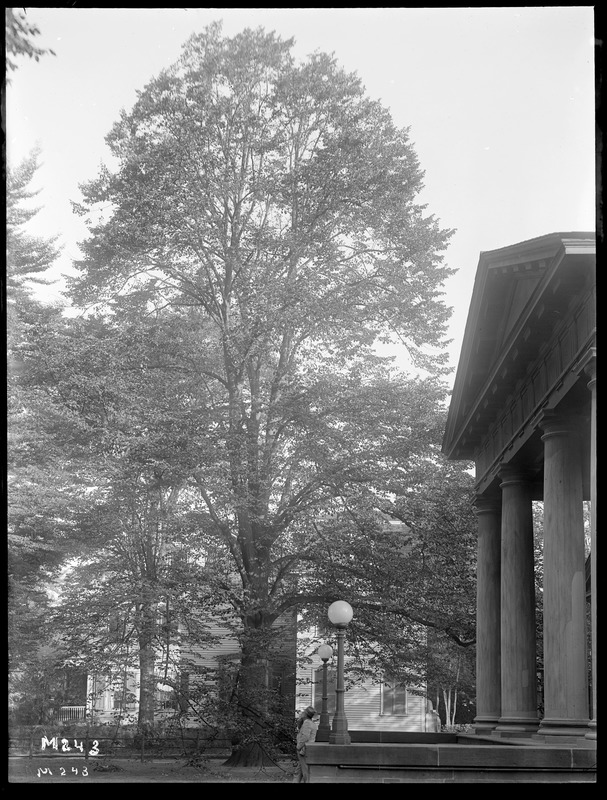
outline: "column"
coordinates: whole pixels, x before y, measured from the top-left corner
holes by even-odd
[[[496,730],[510,733],[535,732],[538,728],[536,663],[535,598],[532,513],[531,496],[528,479],[524,472],[514,466],[507,465],[500,469],[502,498],[501,553],[501,716]]]
[[[475,501],[475,509],[478,527],[477,562],[477,604],[476,627],[476,715],[474,721],[476,733],[489,732],[497,726],[501,711],[500,622],[500,567],[501,555],[500,550],[501,510],[499,498],[478,495]]]
[[[589,723],[588,700],[584,538],[581,451],[575,420],[546,410],[539,423],[544,432],[544,549],[543,613],[544,645],[544,716],[539,733],[553,735],[586,735]]]
[[[590,714],[591,718],[587,738],[596,740],[597,734],[597,651],[598,647],[597,636],[597,572],[596,567],[597,545],[596,517],[597,503],[596,454],[596,430],[597,414],[596,381],[596,349],[591,347],[581,360],[578,370],[578,374],[585,374],[590,379],[587,385],[591,393],[590,468],[590,529],[591,591],[590,606],[591,642],[592,708]]]
[[[593,700],[589,738],[596,738],[597,718],[597,651],[598,647],[597,634],[597,571],[596,567],[597,545],[596,517],[597,507],[596,450],[596,418],[597,414],[596,381],[596,362],[593,349],[591,360],[586,370],[591,379],[588,384],[591,394],[591,439],[590,456],[591,460],[590,469],[591,521],[591,628],[592,654],[592,696]]]

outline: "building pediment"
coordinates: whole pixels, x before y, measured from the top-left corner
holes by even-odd
[[[480,254],[471,303],[443,441],[443,452],[450,458],[474,460],[476,450],[499,412],[517,392],[530,368],[542,358],[542,351],[558,331],[559,326],[568,315],[571,304],[594,283],[595,255],[595,237],[593,233],[555,233]]]

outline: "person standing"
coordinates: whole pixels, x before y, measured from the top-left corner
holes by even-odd
[[[317,713],[313,706],[308,706],[302,713],[299,718],[297,724],[298,730],[296,744],[298,763],[293,781],[294,783],[309,782],[309,768],[306,761],[306,748],[308,743],[315,741],[316,732],[317,728],[313,720]]]

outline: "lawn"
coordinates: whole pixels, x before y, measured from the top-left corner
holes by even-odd
[[[251,782],[258,783],[291,782],[296,764],[290,760],[280,761],[270,767],[233,768],[223,766],[224,759],[207,760],[196,766],[181,759],[161,759],[145,761],[138,759],[112,759],[103,761],[73,757],[63,759],[58,757],[9,757],[8,783],[55,783],[154,783],[158,782],[177,783],[244,783]]]

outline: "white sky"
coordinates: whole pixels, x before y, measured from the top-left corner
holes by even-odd
[[[369,96],[389,107],[396,125],[407,127],[425,175],[425,187],[420,199],[445,227],[458,229],[446,253],[446,262],[459,271],[446,285],[446,301],[454,309],[450,330],[450,363],[457,366],[479,253],[556,231],[595,230],[595,157],[594,8],[590,7],[453,8],[135,9],[27,8],[27,18],[41,29],[35,44],[55,50],[56,56],[45,56],[38,62],[20,57],[18,71],[11,72],[6,101],[7,156],[9,165],[18,163],[38,142],[43,152],[36,185],[41,187],[34,232],[44,236],[59,234],[64,250],[57,268],[67,273],[87,230],[72,213],[70,202],[80,200],[78,185],[94,177],[109,155],[104,139],[122,108],[130,109],[139,90],[165,67],[176,61],[186,40],[214,20],[223,19],[223,35],[234,35],[246,27],[261,27],[296,40],[294,55],[303,57],[316,50],[334,53],[341,66],[359,74]]]

